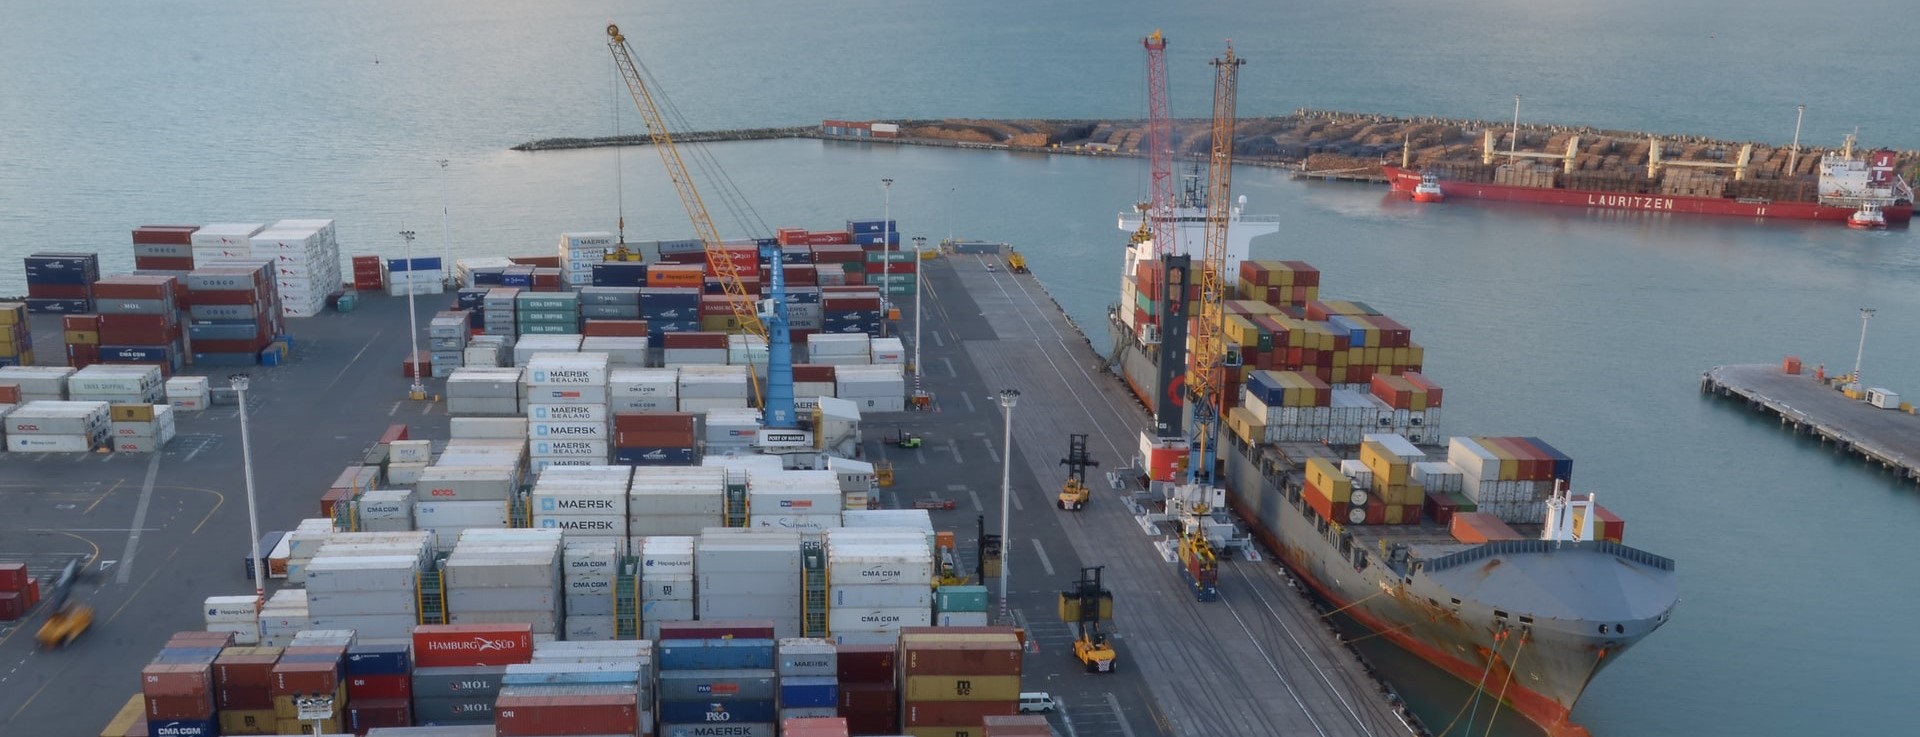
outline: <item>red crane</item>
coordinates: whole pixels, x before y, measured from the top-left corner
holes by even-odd
[[[1152,238],[1156,256],[1179,255],[1181,251],[1176,243],[1178,228],[1172,217],[1175,204],[1172,164],[1171,126],[1165,55],[1166,42],[1161,31],[1157,29],[1142,41],[1146,52],[1148,109],[1147,141],[1151,165],[1150,194],[1145,210],[1143,227]]]

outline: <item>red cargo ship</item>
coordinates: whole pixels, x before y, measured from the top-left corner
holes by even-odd
[[[1443,162],[1420,169],[1405,165],[1382,167],[1392,190],[1425,201],[1466,198],[1659,213],[1677,213],[1829,221],[1853,224],[1858,213],[1877,211],[1886,224],[1903,224],[1912,220],[1914,195],[1909,185],[1894,173],[1895,153],[1884,150],[1870,152],[1865,159],[1853,158],[1851,138],[1843,151],[1822,156],[1818,178],[1806,177],[1795,180],[1769,180],[1799,187],[1781,187],[1776,196],[1741,196],[1735,187],[1745,183],[1737,176],[1732,179],[1733,188],[1715,178],[1716,186],[1702,187],[1695,183],[1713,175],[1692,180],[1697,162],[1660,161],[1656,154],[1651,168],[1666,176],[1589,176],[1592,172],[1562,171],[1559,165],[1526,163],[1495,166],[1480,162]],[[1423,181],[1439,188],[1441,195],[1418,198]],[[1524,152],[1516,156],[1553,159],[1565,156]],[[1738,170],[1734,164],[1709,164]],[[1681,188],[1685,193],[1668,193]]]

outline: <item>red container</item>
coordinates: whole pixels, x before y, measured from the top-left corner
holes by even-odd
[[[634,694],[580,694],[524,695],[502,694],[496,702],[494,712],[495,733],[500,737],[555,737],[579,735],[635,734],[638,728],[640,710]]]
[[[822,383],[830,383],[835,381],[835,366],[828,364],[796,364],[792,366],[793,380],[797,382]]]
[[[209,693],[196,696],[143,696],[145,716],[150,720],[210,720],[216,712],[215,706]]]
[[[351,676],[348,680],[348,693],[351,700],[357,702],[362,699],[409,699],[411,695],[411,677],[406,674]]]
[[[1449,525],[1457,507],[1450,497],[1443,493],[1437,492],[1428,492],[1425,497],[1423,508],[1424,516],[1441,525]]]
[[[18,562],[0,562],[0,592],[21,592],[25,590],[31,577],[27,570],[26,564]],[[16,384],[13,389],[17,392],[18,388]]]
[[[90,285],[82,284],[78,285],[60,284],[28,283],[28,296],[38,298],[63,299],[87,299],[91,296]]]
[[[104,345],[156,345],[178,335],[180,327],[174,315],[137,315],[114,314],[100,316],[99,341]]]
[[[948,701],[936,702],[922,701],[906,703],[902,710],[903,723],[906,728],[981,724],[985,716],[1011,716],[1018,713],[1018,702],[974,701]]]
[[[222,648],[233,645],[233,633],[188,630],[173,633],[163,647],[168,648],[186,647],[197,648],[217,647]]]
[[[191,234],[198,230],[200,226],[178,225],[142,225],[132,231],[132,243],[139,245],[191,245]]]
[[[191,257],[136,256],[133,260],[136,270],[173,271],[190,271],[195,263]]]
[[[1426,406],[1430,409],[1442,407],[1443,390],[1440,385],[1416,371],[1408,371],[1401,374],[1401,378],[1405,379],[1424,390],[1427,394]]]
[[[377,442],[380,444],[385,445],[397,440],[405,440],[409,439],[409,426],[405,424],[396,424],[388,427],[384,432]]]
[[[782,720],[780,730],[781,737],[849,737],[850,732],[847,718],[833,718],[817,717],[815,718],[793,718]]]
[[[531,624],[486,624],[482,625],[420,625],[413,631],[415,668],[521,664],[530,662],[532,647]]]
[[[622,320],[590,319],[585,322],[584,335],[596,337],[648,337],[648,322],[644,320]]]
[[[1016,715],[1014,716],[990,716],[983,718],[983,730],[980,737],[1051,737],[1052,731],[1046,718],[1038,715]]]
[[[290,661],[284,658],[273,667],[270,693],[276,696],[302,694],[333,693],[341,683],[341,666],[339,660]]]
[[[614,414],[614,426],[616,430],[641,433],[656,432],[662,433],[663,437],[692,439],[697,427],[697,415],[693,413],[671,412],[628,412]]]
[[[350,695],[346,707],[345,725],[353,733],[364,735],[372,728],[408,727],[412,726],[411,702],[404,698],[362,698]]]
[[[923,642],[906,644],[901,655],[903,672],[906,676],[927,675],[1019,675],[1024,650],[1017,641],[1003,642]]]
[[[8,592],[0,592],[0,621],[12,621],[22,618],[30,607],[25,591],[10,591]]]
[[[839,713],[847,719],[850,731],[855,735],[897,734],[900,726],[899,711],[900,707],[899,694],[893,685],[848,683],[843,680],[839,686]]]
[[[895,682],[897,655],[895,645],[851,645],[843,644],[837,646],[837,675],[844,693],[848,684],[884,685],[890,690]]]
[[[176,280],[169,276],[147,276],[128,275],[102,278],[93,285],[95,298],[106,299],[141,299],[145,300],[168,299],[172,297]]]
[[[844,231],[815,231],[806,233],[805,242],[809,245],[843,245],[852,243],[852,235]]]
[[[431,354],[427,351],[420,351],[410,360],[403,360],[403,378],[425,378],[431,374]]]
[[[177,664],[148,664],[141,670],[141,687],[143,695],[154,696],[203,696],[209,694],[213,686],[211,665]]]
[[[669,349],[684,348],[707,349],[724,349],[728,347],[727,333],[715,332],[684,332],[682,333],[668,333],[664,335],[662,341],[663,347]]]
[[[258,305],[267,304],[269,300],[264,296],[254,291],[240,290],[217,290],[213,291],[190,291],[190,303],[194,305]]]
[[[767,620],[743,620],[718,620],[667,622],[660,624],[658,640],[679,639],[772,639],[776,637],[773,621]]]
[[[822,244],[810,246],[814,262],[818,264],[836,264],[860,262],[864,262],[864,250],[854,245],[842,245]]]
[[[333,518],[335,508],[338,503],[348,498],[350,491],[349,489],[335,487],[327,490],[322,494],[319,500],[321,517]]]
[[[723,294],[703,294],[701,297],[700,316],[715,316],[732,314],[732,305],[730,296]]]
[[[214,353],[251,353],[256,352],[264,348],[268,341],[258,338],[245,340],[219,340],[203,339],[194,341],[193,346],[195,352]]]

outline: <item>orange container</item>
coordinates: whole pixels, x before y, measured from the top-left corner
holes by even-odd
[[[1790,375],[1797,375],[1801,373],[1802,369],[1801,361],[1798,356],[1787,355],[1783,361],[1783,372]]]

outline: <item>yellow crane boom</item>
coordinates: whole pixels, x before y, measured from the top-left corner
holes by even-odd
[[[1193,369],[1187,378],[1195,409],[1191,432],[1196,447],[1190,472],[1197,483],[1213,483],[1213,467],[1224,401],[1224,303],[1227,297],[1227,231],[1232,204],[1230,183],[1236,115],[1237,71],[1244,63],[1228,45],[1224,57],[1211,62],[1216,68],[1204,251],[1200,272],[1200,312],[1193,328]]]

